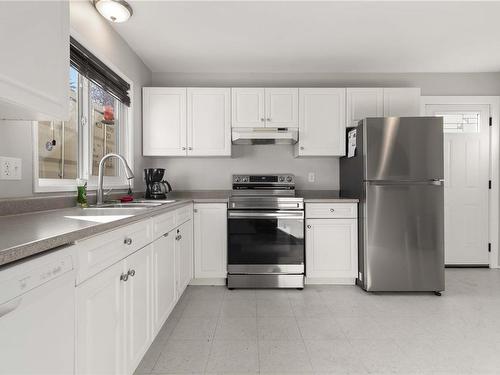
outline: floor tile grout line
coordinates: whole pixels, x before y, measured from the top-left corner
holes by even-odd
[[[296,323],[301,339],[303,345],[305,349],[306,353],[309,363],[310,367],[314,374],[315,371],[314,368],[309,351],[308,352],[307,346],[304,339],[302,332],[299,325],[297,317],[292,305],[292,313]],[[289,300],[290,304],[291,304],[291,300],[290,302]],[[289,299],[290,300],[290,296]]]
[[[210,340],[210,346],[209,351],[205,365],[203,371],[204,374],[207,373],[208,363],[209,363],[212,352],[216,334],[219,323],[221,318],[222,310],[222,305],[224,301],[226,291],[224,291],[224,294],[221,300],[217,317],[217,321],[214,329],[213,334]]]

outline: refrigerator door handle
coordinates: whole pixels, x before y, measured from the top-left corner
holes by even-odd
[[[444,184],[444,179],[430,179],[428,180],[420,180],[416,181],[412,180],[368,180],[364,181],[371,185],[388,185],[386,186],[393,185],[428,185],[443,186]]]

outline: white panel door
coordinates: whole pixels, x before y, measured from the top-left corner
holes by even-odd
[[[299,88],[299,95],[300,116],[299,123],[299,141],[295,149],[295,156],[341,156],[345,155],[345,94],[346,92],[344,88]]]
[[[125,284],[126,288],[125,307],[126,373],[131,374],[133,373],[147,350],[152,340],[151,335],[151,266],[150,260],[151,252],[150,244],[125,259],[125,268],[129,276]]]
[[[265,88],[266,127],[273,127],[298,128],[298,88]]]
[[[193,270],[194,266],[193,257],[193,224],[191,219],[175,230],[176,236],[176,265],[178,270],[177,272],[177,286],[178,298],[180,297],[191,280],[193,276]]]
[[[231,156],[231,149],[230,88],[187,88],[187,137],[188,155],[193,156]]]
[[[265,127],[265,88],[232,88],[232,127]]]
[[[421,92],[420,88],[384,88],[384,117],[405,117],[420,116],[420,98]]]
[[[186,88],[147,87],[143,89],[143,155],[148,156],[182,156],[187,154],[186,145]]]
[[[152,275],[153,279],[152,290],[152,324],[153,338],[157,334],[175,305],[176,301],[175,272],[175,230],[164,235],[152,243]]]
[[[369,117],[380,117],[384,116],[383,106],[384,100],[384,88],[347,88],[347,127],[356,127],[359,121]]]
[[[209,203],[207,204],[194,204],[194,232],[195,278],[227,278],[227,205],[224,203]]]
[[[490,111],[488,105],[425,105],[426,115],[443,116],[444,120],[444,164],[445,192],[444,196],[445,208],[445,263],[449,265],[489,265],[488,238],[488,212],[489,148],[489,123]]]
[[[104,270],[78,286],[76,290],[77,301],[76,306],[77,319],[76,330],[77,347],[76,358],[76,371],[77,375],[112,374],[123,374],[125,370],[124,366],[123,305],[125,281],[121,281],[120,277],[124,270],[124,262],[122,261]]]
[[[357,219],[307,219],[306,224],[306,278],[357,278]]]

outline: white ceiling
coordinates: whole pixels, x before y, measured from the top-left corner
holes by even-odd
[[[112,25],[137,53],[153,72],[288,72],[293,73],[318,72],[500,72],[500,2],[244,2],[208,2],[130,1],[134,11],[133,17],[125,23]]]

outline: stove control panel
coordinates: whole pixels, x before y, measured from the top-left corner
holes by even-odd
[[[233,175],[233,184],[250,184],[258,186],[259,185],[267,185],[271,184],[276,185],[295,185],[295,176],[292,174],[279,174],[275,175]]]

